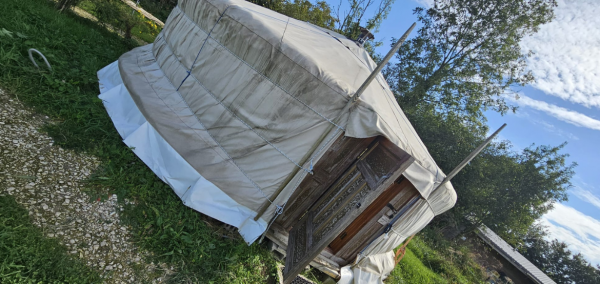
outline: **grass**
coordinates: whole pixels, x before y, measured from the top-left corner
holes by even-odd
[[[433,284],[444,283],[449,283],[444,278],[434,272],[429,268],[409,249],[407,249],[405,256],[392,272],[388,278],[387,283],[429,283]]]
[[[101,283],[99,274],[85,265],[80,260],[69,255],[66,248],[59,244],[57,240],[45,238],[39,229],[31,223],[27,210],[18,205],[12,196],[0,196],[0,283],[10,284],[15,283]]]
[[[485,279],[484,275],[478,264],[469,256],[469,252],[466,247],[452,246],[449,243],[442,240],[432,238],[426,234],[431,232],[427,229],[416,237],[409,243],[405,256],[392,272],[386,282],[389,283],[431,283],[435,284],[456,283],[484,283]]]
[[[267,277],[275,272],[275,260],[266,249],[256,244],[248,247],[236,233],[230,233],[214,222],[189,208],[185,207],[169,187],[157,178],[122,142],[98,98],[97,70],[117,59],[122,54],[135,46],[134,42],[125,40],[90,21],[67,13],[59,14],[50,3],[44,0],[4,0],[0,14],[0,86],[37,111],[53,118],[57,123],[45,126],[45,130],[55,139],[55,143],[63,147],[83,151],[98,157],[102,160],[102,166],[88,185],[91,196],[112,194],[135,201],[136,205],[126,207],[123,220],[133,227],[134,241],[140,247],[153,253],[152,261],[164,262],[175,268],[176,272],[170,280],[174,283],[188,282],[211,283],[264,283]],[[53,72],[36,70],[27,57],[27,48],[36,48],[44,54],[52,65]],[[112,192],[104,192],[101,188],[110,188]]]

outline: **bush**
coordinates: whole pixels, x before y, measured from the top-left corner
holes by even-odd
[[[95,7],[94,11],[100,23],[111,26],[122,31],[125,38],[130,39],[132,35],[131,30],[140,22],[136,16],[139,13],[134,13],[130,7],[122,4],[119,0],[94,0]]]

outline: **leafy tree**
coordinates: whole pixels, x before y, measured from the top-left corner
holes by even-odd
[[[382,22],[388,15],[395,0],[380,0],[376,10],[370,19],[364,20],[364,18],[367,12],[377,2],[374,0],[348,0],[348,4],[350,8],[348,12],[344,13],[340,12],[342,5],[342,0],[334,11],[337,23],[336,28],[349,38],[356,38],[360,33],[360,27],[361,25],[373,32],[377,32]]]
[[[405,43],[398,52],[398,62],[390,66],[384,73],[400,104],[434,158],[444,171],[449,171],[485,139],[487,129],[483,112],[489,108],[504,113],[511,108],[503,98],[516,85],[524,85],[534,79],[526,69],[525,57],[519,45],[522,38],[537,31],[539,26],[550,21],[553,17],[554,0],[497,0],[493,1],[475,0],[438,0],[430,9],[416,8],[414,12],[422,25],[416,36]],[[501,235],[515,239],[526,232],[535,221],[551,208],[554,203],[566,200],[574,165],[567,165],[565,160],[568,155],[560,153],[564,146],[532,146],[520,152],[513,151],[509,142],[495,142],[490,145],[458,175],[452,181],[458,195],[457,206],[435,222],[447,230],[445,234],[448,238],[469,231],[484,223]]]
[[[573,255],[566,244],[557,240],[547,241],[547,233],[541,226],[537,225],[523,238],[524,245],[519,249],[524,256],[556,282],[560,284],[585,284],[600,283],[600,267],[594,267],[588,262],[584,258],[581,254],[577,254]]]
[[[147,11],[162,21],[166,21],[169,15],[172,10],[177,4],[178,0],[139,0],[139,2],[136,0],[136,1],[143,9]]]
[[[409,113],[422,107],[443,113],[455,113],[472,123],[482,124],[485,119],[483,111],[491,109],[504,113],[512,108],[504,100],[504,95],[513,92],[511,87],[525,85],[533,80],[532,74],[526,71],[526,56],[519,45],[522,38],[536,32],[539,26],[550,21],[553,17],[553,9],[556,5],[555,0],[436,0],[434,7],[428,9],[416,8],[414,12],[422,25],[415,37],[405,43],[397,55],[399,62],[391,66],[386,73],[388,81],[395,92],[401,107]]]
[[[531,146],[519,152],[513,150],[509,142],[502,141],[492,143],[453,179],[452,183],[458,195],[456,206],[436,220],[434,225],[444,229],[446,237],[452,238],[472,230],[481,224],[485,224],[508,240],[517,238],[525,234],[534,222],[551,208],[553,203],[566,200],[566,191],[569,187],[575,164],[568,165],[565,160],[568,155],[560,153],[565,144],[554,147],[548,146]],[[466,124],[459,114],[441,114],[432,110],[426,111],[420,110],[417,115],[411,116],[411,122],[439,166],[447,172],[453,168],[486,138],[487,128]]]
[[[374,33],[378,32],[381,24],[387,17],[395,0],[379,0],[379,4],[374,0],[346,0],[350,10],[341,13],[342,0],[340,0],[338,6],[333,8],[333,12],[336,18],[336,23],[335,30],[350,39],[356,39],[361,32],[361,27],[364,27]],[[365,49],[375,61],[379,61],[382,57],[375,52],[375,48],[382,45],[383,41],[369,41],[364,44]],[[371,18],[365,20],[365,17],[368,12],[372,12]],[[372,8],[375,8],[374,12]]]

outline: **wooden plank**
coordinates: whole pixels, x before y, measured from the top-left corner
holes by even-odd
[[[285,274],[293,264],[293,262],[295,255],[295,250],[293,249],[287,249],[286,251],[286,255],[284,273]],[[295,244],[297,241],[297,234],[293,233],[291,233],[288,237],[288,244]]]
[[[376,176],[373,172],[370,167],[364,160],[361,160],[357,162],[357,166],[364,177],[368,186],[373,190],[377,189],[378,180]]]
[[[160,20],[151,14],[140,7],[135,3],[130,0],[120,0],[135,10],[139,12],[147,18],[155,23],[161,27],[164,27],[165,24]]]

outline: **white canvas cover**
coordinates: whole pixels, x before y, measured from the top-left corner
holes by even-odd
[[[241,235],[250,244],[264,231],[278,208],[282,208],[301,180],[307,175],[336,135],[364,138],[382,135],[416,159],[404,174],[424,197],[417,210],[412,210],[395,226],[399,236],[379,239],[368,250],[370,255],[386,253],[404,238],[424,227],[434,216],[452,208],[457,198],[450,183],[432,192],[445,176],[437,166],[397,103],[381,73],[348,112],[341,113],[347,102],[376,66],[365,50],[341,35],[285,16],[241,0],[180,0],[154,43],[127,52],[115,63],[100,71],[101,97],[119,133],[138,156],[181,197],[185,204],[203,213],[239,228]],[[257,222],[252,219],[265,203],[270,207]],[[290,183],[283,182],[298,169]],[[282,186],[281,195],[274,194]],[[331,124],[334,131],[326,131]],[[318,143],[323,134],[326,138]]]
[[[251,218],[256,215],[251,210],[237,203],[212,183],[204,178],[176,151],[156,131],[146,120],[135,104],[123,83],[118,68],[118,62],[114,62],[98,72],[101,93],[99,97],[102,101],[117,130],[125,143],[155,174],[171,187],[182,200],[185,205],[223,222],[238,228],[241,235],[247,240],[255,240],[265,229],[267,225],[261,218],[257,223]]]
[[[348,266],[341,268],[338,284],[364,283],[379,284],[383,284],[383,280],[391,273],[395,266],[395,255],[393,251],[390,251],[382,254],[372,255],[365,258],[363,260],[360,267],[358,266],[352,267]]]

